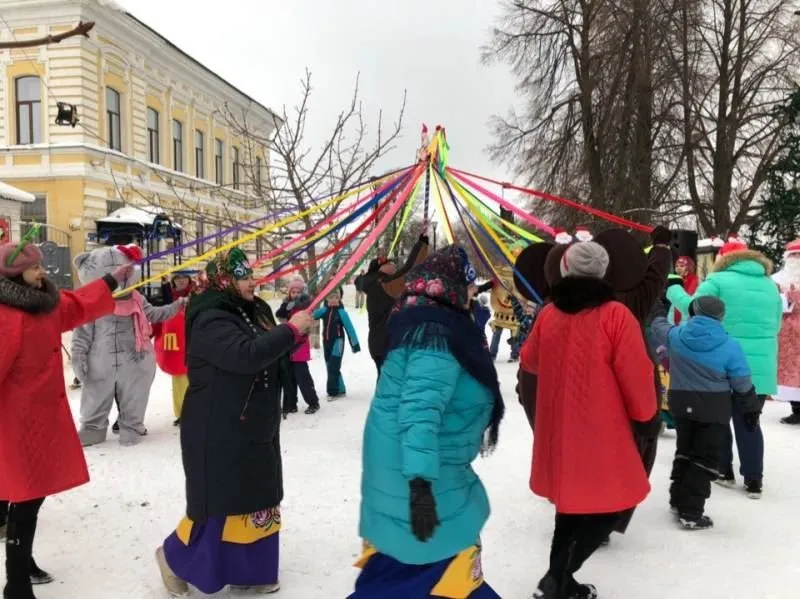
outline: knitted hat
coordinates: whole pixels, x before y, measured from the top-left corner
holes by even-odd
[[[586,242],[580,242],[570,246],[561,259],[560,268],[562,277],[573,276],[586,277],[600,279],[604,277],[609,264],[609,257],[607,251],[600,245],[591,241]]]
[[[715,320],[722,321],[725,315],[725,305],[723,301],[716,297],[710,296],[702,296],[693,300],[689,306],[689,316],[703,316],[715,319]]]
[[[720,248],[717,255],[722,256],[735,252],[740,251],[744,251],[748,250],[748,246],[735,235],[730,235],[727,242]]]
[[[288,283],[287,288],[287,292],[290,292],[294,290],[301,292],[305,289],[305,283],[303,279],[299,277],[295,277]]]
[[[446,303],[459,307],[465,306],[467,299],[467,287],[474,284],[477,274],[464,249],[460,245],[452,244],[430,255],[422,262],[413,268],[405,277],[405,305],[411,305],[436,304],[441,302]]]
[[[6,243],[0,246],[0,276],[8,278],[13,278],[19,276],[25,271],[41,263],[43,257],[41,252],[36,245],[29,243],[21,244]]]

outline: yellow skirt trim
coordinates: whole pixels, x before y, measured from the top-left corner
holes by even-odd
[[[248,545],[278,533],[281,528],[281,519],[280,510],[276,507],[250,514],[227,516],[223,527],[222,538],[223,542]],[[176,536],[188,547],[194,523],[189,517],[184,517],[176,528]]]

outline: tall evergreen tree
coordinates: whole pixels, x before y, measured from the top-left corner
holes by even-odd
[[[800,89],[796,89],[779,109],[778,118],[787,119],[790,124],[784,129],[781,141],[781,149],[776,158],[769,167],[767,179],[768,183],[767,192],[759,211],[752,224],[750,238],[751,244],[766,254],[778,265],[782,260],[785,245],[800,236],[800,167]]]

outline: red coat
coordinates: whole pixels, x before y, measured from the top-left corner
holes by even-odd
[[[649,494],[650,486],[633,434],[631,420],[646,422],[655,416],[656,403],[652,363],[647,355],[640,326],[628,308],[615,300],[569,315],[551,304],[544,307],[521,351],[521,368],[537,376],[534,443],[530,485],[532,492],[553,502],[558,512],[572,514],[605,513],[621,511],[637,505]]]
[[[114,309],[114,301],[106,282],[99,280],[74,292],[61,291],[59,305],[50,313],[30,314],[0,303],[0,436],[0,498],[14,503],[44,497],[85,484],[89,479],[88,470],[66,394],[61,339],[62,333],[112,313]]]
[[[156,361],[160,369],[171,376],[187,375],[185,336],[185,312],[183,310],[169,320],[154,327],[154,344]]]

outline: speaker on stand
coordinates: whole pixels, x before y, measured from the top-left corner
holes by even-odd
[[[697,263],[698,234],[694,231],[679,229],[672,231],[671,245],[673,260],[673,264],[679,257],[684,256],[690,257],[695,264]]]

